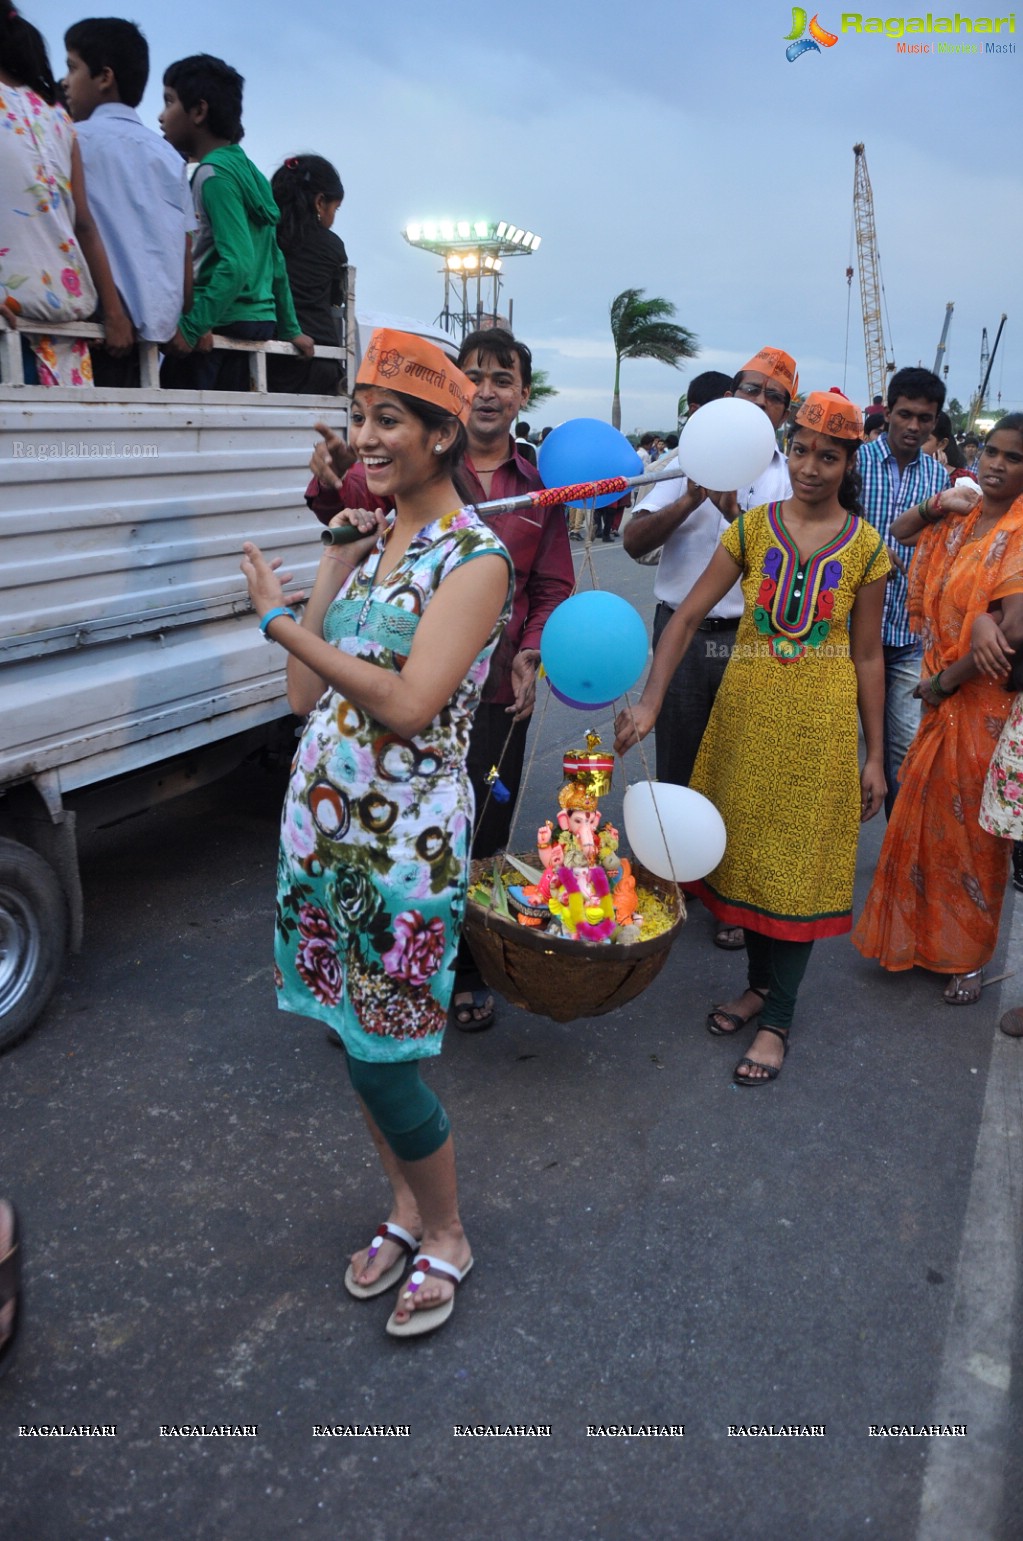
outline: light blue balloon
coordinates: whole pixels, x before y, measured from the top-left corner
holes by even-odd
[[[641,474],[642,462],[638,454],[623,434],[602,419],[576,418],[557,426],[540,445],[538,456],[538,469],[545,488],[552,488],[616,477],[629,477]],[[591,500],[579,501],[566,505],[572,507],[602,507],[618,501],[623,494],[612,492]]]
[[[637,610],[618,594],[594,590],[577,594],[564,601],[552,613],[544,627],[540,646],[542,665],[553,686],[573,703],[597,707],[623,695],[641,678],[648,656],[647,628]]]

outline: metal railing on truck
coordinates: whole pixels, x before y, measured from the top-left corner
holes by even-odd
[[[158,383],[156,349],[142,344],[142,385],[133,389],[46,387],[24,384],[21,339],[26,333],[102,338],[102,327],[86,323],[58,326],[27,322],[7,329],[0,320],[0,1047],[18,1040],[42,1011],[60,973],[66,946],[79,944],[83,922],[75,816],[122,815],[230,768],[231,756],[289,725],[282,655],[260,637],[239,570],[241,540],[249,538],[286,557],[298,590],[309,587],[320,557],[319,527],[303,503],[314,423],[320,416],[343,428],[348,397],[293,395],[266,389],[266,355],[298,356],[291,344],[217,339],[219,347],[249,353],[253,388],[247,392],[163,390]],[[351,325],[345,347],[316,349],[319,357],[339,358],[354,380],[356,329]]]

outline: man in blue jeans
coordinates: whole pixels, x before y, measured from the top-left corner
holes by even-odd
[[[948,472],[936,459],[922,452],[922,445],[932,432],[945,398],[945,386],[935,374],[923,368],[906,368],[893,375],[887,391],[886,429],[875,441],[862,444],[856,461],[863,483],[862,500],[864,516],[883,536],[894,564],[887,586],[882,628],[885,674],[884,768],[887,785],[886,814],[889,818],[897,794],[899,769],[919,724],[921,705],[912,693],[920,681],[922,657],[921,641],[909,630],[907,610],[907,574],[913,548],[890,538],[893,519],[949,486]]]

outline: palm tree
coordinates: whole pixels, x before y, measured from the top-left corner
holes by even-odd
[[[610,321],[616,357],[616,363],[612,415],[612,425],[620,430],[621,416],[619,387],[621,362],[623,358],[653,358],[679,369],[682,361],[696,356],[698,344],[694,334],[670,321],[677,311],[673,303],[660,297],[645,299],[643,289],[627,289],[616,296],[610,307]]]
[[[552,386],[549,381],[548,371],[534,367],[532,373],[529,402],[526,410],[532,413],[549,402],[559,393],[558,389]]]

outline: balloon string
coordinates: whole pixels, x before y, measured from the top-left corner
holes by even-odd
[[[605,491],[622,490],[623,478],[616,478],[604,484],[582,484],[579,490],[593,496],[574,499],[588,503],[586,527],[587,533],[584,550],[584,563],[593,591],[602,591],[592,557],[594,500]],[[529,756],[522,776],[509,831],[509,845],[513,844],[513,838],[518,827],[527,789],[541,738],[543,726],[553,695],[548,688],[536,724]],[[675,871],[671,850],[656,797],[652,796],[657,825],[667,855],[672,882],[684,912],[685,898]],[[637,747],[648,784],[655,785],[644,744],[637,734]],[[558,489],[559,498],[546,497],[541,493],[535,494],[536,499],[550,503],[567,500],[566,493],[574,489]],[[635,730],[631,696],[627,690],[623,698],[614,697],[611,704],[624,698],[624,705]],[[497,762],[498,772],[508,748],[514,728],[512,723]],[[497,880],[502,878],[507,866],[507,851],[501,851]],[[492,785],[476,824],[476,833],[493,792]],[[621,762],[627,790],[630,783],[624,757]],[[491,888],[489,909],[496,909],[494,884]],[[569,597],[580,592],[578,576]]]
[[[677,895],[684,906],[684,898],[678,877],[675,871],[671,849],[662,820],[656,795],[652,793],[651,800],[653,804],[658,829],[660,833],[667,857],[673,884]],[[651,776],[643,741],[638,734],[634,717],[630,695],[626,691],[625,698],[625,708],[634,730],[637,734],[636,743],[647,782],[652,788],[656,783],[656,778]],[[623,756],[621,762],[626,781],[626,791],[631,783]]]
[[[534,731],[530,753],[523,772],[509,831],[509,845],[514,844],[514,837],[519,824],[525,797],[542,734],[543,725],[553,696],[549,688],[545,694],[537,724]],[[600,590],[592,557],[592,524],[593,502],[589,499],[590,505],[587,514],[587,534],[584,556],[584,564],[588,572],[593,590]],[[497,764],[498,772],[511,739],[514,723],[508,733]],[[497,876],[499,881],[507,867],[506,852],[501,852]],[[576,577],[569,598],[580,592],[578,577]],[[492,911],[495,907],[495,889],[492,885],[489,907]],[[488,805],[492,791],[491,786],[483,809]],[[547,499],[550,503],[559,499]]]
[[[681,905],[686,906],[686,899],[683,894],[683,889],[679,888],[679,881],[675,871],[675,863],[672,859],[672,852],[664,825],[661,820],[661,813],[655,795],[652,795],[653,810],[658,826],[667,856],[667,863],[672,874],[672,882],[675,887],[675,892]],[[597,590],[601,589],[593,562],[593,518],[596,512],[595,499],[590,499],[589,515],[587,519],[587,540],[585,546],[584,561],[589,571],[593,589]],[[639,751],[639,756],[650,787],[655,783],[655,777],[650,776],[650,765],[641,738],[636,733],[636,747]],[[627,713],[629,711],[629,720],[635,731],[636,721],[632,711],[632,699],[627,689],[624,695]],[[621,762],[622,772],[626,778],[626,790],[630,787],[629,774],[623,757]],[[572,592],[577,594],[579,589],[578,579],[576,579],[576,585]],[[621,698],[615,697],[612,702],[612,706]],[[622,809],[622,823],[624,823],[624,809]],[[619,476],[618,481],[624,479]],[[566,497],[564,501],[570,501]]]

